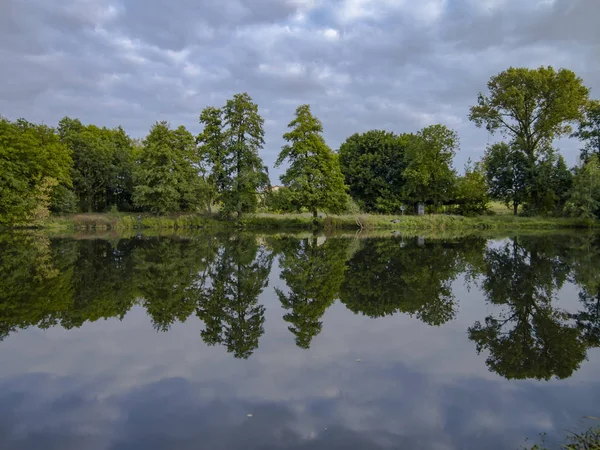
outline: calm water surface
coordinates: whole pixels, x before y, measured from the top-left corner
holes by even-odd
[[[550,445],[569,431],[589,425],[581,417],[600,413],[600,236],[553,235],[441,240],[396,237],[374,238],[308,238],[241,235],[184,237],[84,238],[57,238],[28,234],[0,234],[0,448],[57,450],[238,449],[482,449],[514,449],[545,432]]]

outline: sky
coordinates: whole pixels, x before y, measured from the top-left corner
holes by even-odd
[[[0,344],[0,360],[11,362],[0,366],[0,440],[3,450],[124,450],[203,449],[220,450],[249,449],[308,450],[384,449],[501,450],[521,448],[526,437],[540,443],[540,432],[548,432],[547,446],[555,448],[552,440],[593,424],[579,419],[597,410],[600,403],[600,349],[591,349],[581,367],[569,379],[538,382],[534,380],[506,380],[486,368],[484,353],[478,355],[475,344],[468,339],[467,328],[500,308],[486,304],[478,287],[467,289],[462,276],[451,285],[458,311],[456,319],[435,328],[403,313],[374,319],[353,313],[338,301],[324,312],[322,332],[313,339],[310,351],[296,347],[274,288],[286,289],[276,267],[258,303],[265,305],[265,334],[260,337],[260,346],[248,360],[235,359],[222,345],[208,346],[200,338],[203,325],[194,315],[184,323],[175,323],[167,333],[155,331],[143,307],[134,307],[122,319],[96,320],[68,330],[58,326],[45,329],[33,327],[13,333]],[[569,283],[557,300],[557,306],[575,312],[578,304],[577,289]]]
[[[334,150],[350,135],[372,129],[409,133],[438,122],[458,131],[461,145],[454,164],[460,172],[468,158],[479,159],[488,143],[502,139],[475,127],[466,116],[490,77],[511,66],[535,68],[544,65],[572,69],[591,90],[592,98],[600,98],[600,1],[596,0],[206,0],[0,0],[0,114],[13,120],[20,117],[54,126],[63,116],[78,117],[82,122],[111,127],[122,125],[132,137],[143,137],[155,121],[167,120],[175,127],[183,124],[195,134],[202,130],[197,117],[205,106],[221,106],[236,93],[249,92],[265,121],[266,145],[261,154],[275,184],[285,167],[276,169],[272,166],[284,142],[282,136],[298,105],[308,103],[323,123],[325,139]],[[569,163],[576,163],[579,142],[563,139],[557,143]]]

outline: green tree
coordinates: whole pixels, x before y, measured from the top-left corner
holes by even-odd
[[[537,69],[511,68],[491,78],[488,83],[489,95],[479,94],[477,106],[471,107],[469,117],[478,127],[485,125],[487,130],[492,133],[499,131],[509,136],[532,162],[539,145],[545,142],[551,142],[556,138],[569,133],[571,129],[569,124],[580,119],[587,101],[589,90],[582,85],[582,80],[571,71],[566,69],[555,70],[551,67],[541,67]]]
[[[132,173],[134,165],[133,150],[133,141],[120,126],[114,129],[100,128],[94,125],[84,125],[77,119],[66,117],[59,122],[58,131],[62,142],[68,146],[73,156],[73,178],[74,192],[79,200],[80,207],[87,212],[103,210],[114,205],[121,209],[130,209],[133,186]],[[70,200],[69,195],[63,192],[62,196],[55,199],[57,206],[66,203],[62,208],[68,207]]]
[[[224,161],[225,165],[223,169],[227,182],[226,190],[222,195],[224,215],[235,212],[239,220],[244,212],[254,212],[258,204],[258,196],[261,190],[265,190],[269,183],[268,172],[257,152],[264,147],[263,118],[259,115],[257,106],[247,93],[233,95],[233,99],[228,100],[223,110],[223,118],[225,139],[227,147],[227,157]]]
[[[562,213],[570,195],[573,183],[573,173],[569,169],[563,156],[558,154],[551,176],[552,184],[556,198],[555,213]]]
[[[501,142],[492,145],[486,150],[483,161],[489,192],[491,197],[504,202],[508,208],[512,205],[515,216],[518,212],[518,208],[527,198],[526,182],[527,166],[527,162],[525,156],[511,145]]]
[[[199,148],[200,161],[205,170],[208,174],[207,181],[207,204],[210,213],[212,204],[220,200],[220,196],[228,189],[228,184],[226,168],[228,155],[224,130],[223,115],[223,109],[210,106],[204,109],[200,116],[200,122],[204,127],[203,131],[198,135],[197,141]]]
[[[346,186],[341,172],[338,158],[327,145],[321,134],[323,130],[322,122],[311,114],[310,105],[300,105],[295,112],[296,117],[288,126],[291,130],[282,136],[288,143],[282,149],[275,164],[278,168],[286,159],[289,163],[289,167],[281,177],[281,181],[288,188],[294,203],[298,209],[307,208],[316,220],[319,209],[333,213],[340,213],[347,204]]]
[[[488,194],[488,188],[486,180],[486,176],[480,163],[472,165],[470,159],[465,167],[465,174],[457,178],[456,195],[456,201],[460,213],[466,215],[481,214],[485,212],[488,208],[489,199]]]
[[[133,204],[132,200],[133,190],[133,173],[135,165],[134,146],[133,141],[129,135],[120,126],[110,131],[111,139],[113,148],[112,163],[113,169],[106,188],[106,208],[114,204],[121,211],[131,210]]]
[[[270,189],[267,193],[265,201],[267,207],[271,212],[280,213],[289,213],[297,211],[297,207],[294,203],[294,197],[292,192],[287,188],[279,188],[278,190]]]
[[[359,205],[363,209],[370,212],[389,213],[398,212],[403,202],[404,171],[406,163],[405,156],[405,151],[414,139],[413,135],[404,134],[399,136],[393,133],[380,130],[372,130],[365,133],[352,135],[341,145],[339,150],[340,166],[351,196]]]
[[[554,213],[558,214],[562,213],[566,201],[572,184],[572,175],[567,167],[563,157],[554,149],[546,143],[539,147],[533,171],[526,180],[527,201],[524,205],[525,212],[530,215]]]
[[[134,174],[135,187],[133,197],[134,204],[139,208],[151,211],[156,214],[161,214],[183,210],[195,210],[204,199],[203,180],[198,170],[194,165],[196,152],[194,136],[182,126],[172,131],[166,122],[157,122],[151,129],[149,134],[143,142],[143,147],[140,152]]]
[[[579,123],[578,132],[573,133],[573,137],[576,137],[586,144],[581,151],[581,158],[585,163],[594,154],[600,157],[600,101],[595,100],[590,102],[586,105],[585,114]]]
[[[279,263],[282,270],[280,278],[286,282],[288,292],[278,288],[275,289],[281,303],[287,312],[284,316],[284,320],[290,324],[288,328],[296,337],[296,343],[299,347],[308,349],[313,338],[320,333],[322,326],[321,318],[329,306],[338,298],[340,286],[344,279],[345,263],[347,256],[348,239],[327,239],[324,244],[319,245],[318,238],[309,239],[285,238]]]
[[[195,140],[192,134],[183,126],[180,126],[171,132],[173,141],[173,148],[179,160],[179,170],[180,170],[177,187],[180,197],[179,201],[180,209],[184,211],[197,211],[206,207],[206,201],[208,188],[207,183],[203,175]]]
[[[94,125],[84,126],[79,120],[66,117],[59,122],[58,129],[62,142],[66,144],[72,153],[74,162],[73,169],[73,180],[74,190],[79,199],[81,208],[88,212],[97,211],[103,209],[108,183],[114,175],[114,168],[113,161],[114,151],[109,130],[99,128]]]
[[[406,197],[411,199],[413,203],[420,202],[432,203],[437,211],[440,204],[451,199],[453,195],[453,189],[455,185],[456,173],[452,167],[452,163],[458,147],[458,137],[456,132],[442,125],[436,124],[425,128],[418,132],[416,138],[407,148],[405,153],[406,163],[406,168],[404,172]]]
[[[562,286],[567,278],[570,269],[558,255],[552,240],[516,238],[502,247],[487,249],[485,258],[487,267],[482,286],[490,304],[505,307],[486,317],[484,325],[478,321],[468,330],[469,338],[476,343],[478,352],[486,349],[489,353],[486,363],[491,370],[508,379],[520,379],[531,378],[548,380],[553,376],[567,379],[585,358],[587,346],[579,328],[570,322],[568,313],[557,308],[553,304],[556,293]]]
[[[197,304],[196,314],[204,323],[205,329],[201,331],[202,339],[209,345],[221,344],[226,346],[228,352],[232,352],[236,358],[248,359],[258,346],[259,338],[264,332],[264,306],[258,303],[258,298],[267,285],[272,262],[272,254],[263,247],[258,245],[255,237],[241,235],[231,239],[225,239],[206,272],[211,285],[202,291]]]
[[[555,138],[572,133],[570,123],[580,120],[588,100],[589,90],[582,84],[582,80],[571,71],[566,69],[555,70],[551,67],[541,67],[537,69],[511,68],[491,78],[488,84],[489,95],[479,93],[478,104],[470,108],[469,118],[479,127],[485,125],[490,134],[499,131],[508,138],[515,150],[522,152],[525,157],[527,169],[526,173],[527,199],[533,210],[537,210],[543,202],[544,192],[539,191],[535,180],[538,167],[538,159],[546,147],[550,146]]]
[[[568,214],[575,217],[592,218],[596,218],[600,217],[600,158],[596,155],[592,155],[584,165],[578,169],[573,179],[573,186],[566,206],[566,210]]]
[[[43,125],[36,125],[22,119],[12,122],[0,116],[0,223],[9,224],[19,224],[46,216],[51,203],[52,191],[60,186],[67,187],[71,185],[71,175],[72,159],[68,148],[61,143],[54,129]]]

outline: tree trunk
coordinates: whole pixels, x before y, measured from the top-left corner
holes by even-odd
[[[518,213],[518,203],[513,203],[513,207],[514,215],[516,216]]]

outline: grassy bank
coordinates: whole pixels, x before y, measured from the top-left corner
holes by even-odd
[[[101,230],[129,231],[136,230],[204,230],[218,231],[232,229],[259,230],[310,230],[316,228],[312,216],[305,214],[258,214],[245,216],[241,221],[220,219],[213,216],[194,214],[154,217],[156,216],[119,213],[114,214],[81,214],[59,217],[52,217],[33,226],[37,228],[59,231]],[[409,216],[402,217],[396,216],[358,214],[360,215],[322,216],[316,220],[316,227],[325,231],[344,230],[396,230],[407,233],[414,233],[422,231],[530,230],[573,229],[600,228],[600,222],[580,219],[539,217],[524,217],[508,215],[499,215],[471,217],[444,215]]]

